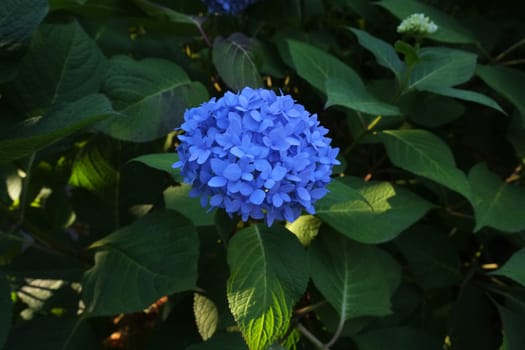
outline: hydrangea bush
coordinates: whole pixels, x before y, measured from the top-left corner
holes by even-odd
[[[336,159],[339,149],[330,147],[330,138],[326,137],[328,130],[320,125],[316,115],[311,115],[302,105],[295,103],[290,95],[277,96],[273,91],[265,89],[254,89],[246,87],[237,94],[228,92],[218,100],[214,98],[198,107],[187,110],[181,128],[185,134],[178,136],[181,143],[178,149],[180,160],[173,167],[180,168],[185,181],[192,184],[191,196],[200,196],[203,205],[209,202],[211,207],[224,208],[229,215],[238,213],[245,222],[248,218],[259,219],[265,218],[269,226],[276,220],[295,221],[304,208],[310,215],[315,213],[314,203],[327,193],[326,186],[330,181],[332,166],[339,163]]]
[[[311,0],[132,0],[0,0],[0,350],[167,350],[285,350],[408,350],[524,350],[525,300],[525,144],[524,1],[478,2],[463,0]]]

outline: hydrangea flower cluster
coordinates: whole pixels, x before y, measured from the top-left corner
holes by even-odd
[[[202,0],[208,7],[209,13],[213,13],[226,14],[236,15],[244,11],[249,5],[253,4],[257,0]]]
[[[426,16],[422,13],[416,13],[411,15],[402,21],[397,28],[397,32],[401,34],[410,34],[420,36],[428,35],[433,33],[437,31],[438,27],[430,18]]]
[[[218,100],[214,98],[198,107],[186,110],[181,128],[185,133],[179,136],[180,144],[177,149],[180,160],[174,164],[173,168],[180,168],[185,182],[193,184],[189,196],[200,197],[203,208],[209,204],[213,208],[224,208],[229,215],[240,214],[242,220],[265,218],[269,227],[276,220],[294,221],[301,213],[303,208],[311,214],[316,213],[313,204],[327,193],[326,185],[330,182],[333,165],[340,164],[336,159],[339,149],[330,147],[331,139],[325,136],[329,131],[321,126],[315,114],[311,115],[302,105],[295,103],[290,95],[276,95],[272,90],[246,88],[236,94],[228,92]]]

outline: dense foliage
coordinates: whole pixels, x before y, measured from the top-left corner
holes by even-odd
[[[525,194],[523,174],[525,159],[525,5],[522,1],[310,0],[209,1],[169,0],[1,0],[0,5],[0,273],[0,349],[48,349],[361,349],[435,349],[520,350],[525,348]]]

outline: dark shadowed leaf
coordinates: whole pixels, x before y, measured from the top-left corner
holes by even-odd
[[[400,235],[395,241],[402,253],[408,261],[411,271],[419,285],[426,289],[445,287],[457,284],[461,281],[461,275],[459,270],[460,264],[459,257],[445,232],[441,232],[430,226],[417,225]]]
[[[525,323],[525,314],[514,311],[500,305],[496,305],[500,314],[501,320],[503,324],[503,343],[500,349],[503,350],[521,350],[525,343],[525,332],[523,332],[523,326]]]
[[[434,88],[430,90],[434,93],[445,96],[451,97],[462,100],[476,103],[487,106],[500,112],[506,115],[506,113],[497,102],[487,96],[477,92],[473,91],[447,87],[445,88]]]
[[[438,127],[447,124],[463,115],[466,110],[465,105],[450,98],[426,92],[419,92],[415,91],[402,96],[400,105],[403,114],[408,116],[414,122],[425,127],[432,128]]]
[[[71,316],[62,317],[48,316],[40,316],[31,320],[20,322],[13,328],[4,350],[90,350],[98,348],[100,346],[92,328],[86,320],[82,318]]]
[[[359,43],[373,54],[379,64],[393,72],[397,79],[401,80],[401,75],[404,69],[404,63],[400,59],[394,48],[386,42],[371,35],[364,31],[353,28],[347,28],[350,30],[357,36]]]
[[[443,185],[448,188],[461,194],[469,200],[471,197],[471,190],[465,174],[456,167],[453,154],[448,146],[439,138],[426,130],[406,129],[400,130],[391,130],[383,131],[380,136],[384,143],[389,157],[393,164],[401,168],[420,176],[425,177]]]
[[[476,66],[476,55],[469,52],[440,47],[426,48],[420,50],[419,55],[420,61],[416,64],[411,72],[407,88],[426,91],[433,91],[433,89],[442,89],[463,83],[467,81],[473,76]]]
[[[146,142],[164,136],[182,123],[184,111],[188,108],[199,104],[208,99],[208,95],[203,85],[198,82],[191,81],[185,72],[176,64],[164,59],[156,58],[148,58],[138,61],[126,56],[117,56],[111,59],[108,72],[105,80],[102,89],[113,103],[113,107],[127,116],[123,118],[110,120],[98,125],[99,130],[119,139],[137,142]]]
[[[508,67],[494,66],[478,65],[476,72],[477,74],[484,82],[495,90],[513,104],[518,110],[521,116],[522,126],[525,127],[525,100],[523,97],[523,91],[525,91],[525,75],[522,71]]]
[[[132,0],[136,5],[149,15],[153,17],[162,17],[166,18],[170,21],[176,23],[195,25],[196,23],[191,16],[173,10],[167,7],[165,7],[156,3],[145,0]]]
[[[11,288],[8,282],[7,277],[1,270],[0,273],[0,310],[3,310],[0,314],[0,348],[4,345],[10,330],[11,326],[12,308],[13,304],[11,298]]]
[[[394,350],[419,350],[423,349],[428,350],[442,350],[442,344],[439,338],[436,338],[414,328],[402,327],[398,328],[387,328],[379,330],[374,330],[358,335],[355,340],[358,345],[360,350],[381,350],[385,349]]]
[[[384,270],[382,251],[374,247],[356,243],[344,237],[328,231],[323,233],[315,239],[309,250],[309,261],[310,271],[314,284],[328,301],[337,311],[341,318],[345,320],[362,316],[384,316],[391,312],[390,298],[392,291],[390,276]]]
[[[17,159],[30,154],[48,146],[73,133],[94,123],[115,115],[110,102],[104,95],[97,94],[93,94],[71,103],[65,103],[54,106],[43,118],[33,118],[29,121],[27,121],[15,128],[8,134],[4,131],[6,138],[0,141],[0,163]]]
[[[413,193],[401,188],[393,187],[389,182],[379,182],[365,183],[359,179],[345,180],[345,182],[333,181],[327,188],[331,191],[317,203],[317,216],[338,231],[355,240],[365,243],[378,243],[388,241],[395,237],[402,231],[417,221],[431,208],[432,204]]]
[[[34,112],[62,102],[71,102],[97,92],[103,79],[107,64],[106,59],[96,44],[75,20],[66,24],[43,24],[35,35],[32,45],[27,56],[22,60],[17,78],[12,84],[12,90],[9,94],[18,109],[24,112]]]
[[[191,220],[194,226],[203,226],[214,225],[215,221],[215,214],[216,210],[209,211],[208,208],[203,208],[200,203],[200,198],[195,198],[188,196],[192,186],[184,183],[179,186],[170,187],[164,191],[164,199],[167,208],[178,211]]]
[[[152,213],[94,243],[90,248],[95,250],[95,266],[85,273],[83,281],[83,299],[90,315],[108,315],[142,310],[163,296],[195,288],[197,277],[197,264],[199,244],[197,235],[191,223],[184,217],[170,210]]]
[[[260,64],[260,58],[262,52],[256,39],[250,38],[241,33],[234,33],[227,38],[218,37],[214,40],[212,52],[213,62],[220,76],[229,87],[236,91],[246,87],[258,88],[262,86],[262,80],[259,72]]]
[[[523,248],[513,254],[505,263],[502,267],[497,270],[492,272],[492,274],[505,276],[512,279],[517,282],[525,286],[525,268],[524,270],[525,262],[525,248]]]
[[[220,349],[237,350],[248,350],[248,348],[241,335],[241,334],[237,332],[231,333],[218,333],[214,335],[211,339],[202,343],[189,346],[186,350],[216,350]]]
[[[267,349],[273,342],[281,337],[287,332],[295,303],[299,300],[306,288],[308,280],[308,273],[305,268],[307,261],[305,252],[295,236],[281,226],[274,226],[270,228],[262,225],[255,225],[237,232],[230,241],[228,249],[228,262],[231,273],[227,283],[228,297],[230,308],[245,339],[250,349],[257,350]]]
[[[485,164],[478,164],[471,169],[469,173],[469,178],[472,190],[472,202],[474,209],[476,221],[475,232],[486,226],[489,226],[502,231],[514,233],[525,229],[525,216],[521,214],[525,212],[525,189],[518,186],[506,183],[495,174],[489,171]]]
[[[4,0],[0,8],[0,82],[6,81],[15,76],[14,68],[18,63],[20,58],[25,52],[33,34],[37,27],[46,15],[48,11],[48,2],[45,0]]]

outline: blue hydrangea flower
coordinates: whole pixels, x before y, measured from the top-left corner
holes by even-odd
[[[331,139],[325,136],[329,131],[320,125],[316,114],[312,115],[288,95],[276,95],[272,90],[254,89],[248,87],[236,94],[228,92],[218,100],[214,98],[198,107],[186,110],[181,128],[185,133],[179,136],[180,144],[177,149],[180,160],[172,166],[180,169],[185,182],[192,183],[191,196],[200,196],[202,206],[209,204],[212,208],[224,208],[229,215],[240,214],[243,220],[265,218],[269,226],[276,220],[294,221],[304,208],[308,213],[315,214],[314,203],[326,194],[333,166],[340,163],[335,159],[340,149],[330,147]]]
[[[211,13],[227,14],[236,15],[244,11],[249,5],[253,4],[257,0],[202,0],[208,7],[208,11]]]

